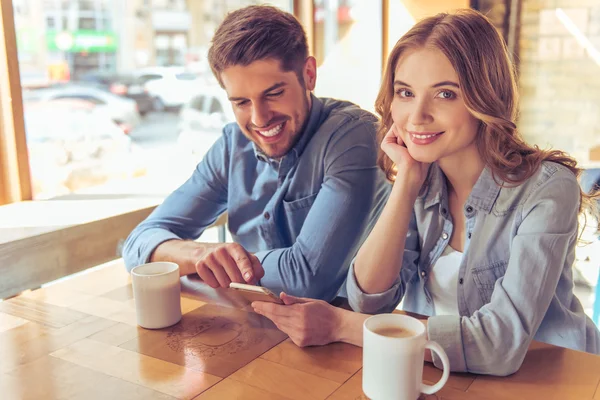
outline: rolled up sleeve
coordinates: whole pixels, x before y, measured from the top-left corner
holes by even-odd
[[[461,329],[461,316],[443,315],[429,318],[427,326],[429,339],[434,341],[441,345],[447,355],[450,362],[450,369],[453,371],[467,371],[462,340]],[[438,368],[443,369],[441,360],[434,351],[432,353],[434,365]]]
[[[381,293],[369,294],[363,292],[356,281],[354,270],[354,263],[352,263],[349,271],[346,285],[349,304],[354,311],[370,314],[392,312],[400,301],[401,294],[400,287],[400,275],[395,281],[393,285],[386,291]]]

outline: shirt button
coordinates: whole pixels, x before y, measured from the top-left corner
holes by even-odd
[[[442,239],[444,240],[448,239],[448,235],[445,231],[442,235]]]
[[[473,207],[471,206],[467,206],[466,209],[467,213],[469,213],[473,212]]]
[[[263,215],[266,220],[269,220],[270,219],[270,215],[269,212],[264,212],[264,213]]]
[[[445,208],[441,208],[443,209],[440,211],[442,211],[442,215],[446,215],[447,210]]]
[[[468,237],[470,240],[472,235],[471,232],[468,233]]]
[[[461,284],[462,286],[463,282],[463,278],[460,278],[459,280],[459,284]]]
[[[427,274],[425,271],[421,271],[421,277],[425,278]]]

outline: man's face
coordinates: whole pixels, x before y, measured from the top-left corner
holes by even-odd
[[[258,146],[268,157],[277,159],[283,157],[296,143],[301,135],[310,110],[310,91],[314,89],[316,78],[316,64],[314,58],[308,57],[303,70],[304,85],[299,80],[295,71],[283,71],[278,60],[270,59],[256,61],[246,66],[237,65],[229,67],[222,71],[221,78],[230,101],[231,101],[236,120],[244,135]]]

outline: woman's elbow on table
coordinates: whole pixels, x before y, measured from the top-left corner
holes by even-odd
[[[490,375],[503,377],[511,375],[517,372],[523,363],[527,350],[525,347],[525,351],[517,350],[503,351],[499,349],[495,349],[491,350],[480,365],[474,366],[468,364],[468,372],[472,373]]]

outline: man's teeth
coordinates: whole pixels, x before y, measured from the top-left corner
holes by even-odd
[[[440,134],[441,133],[434,133],[436,134],[424,135],[412,134],[413,137],[419,139],[427,139],[431,138]]]
[[[283,123],[282,123],[267,131],[259,131],[261,135],[268,137],[272,137],[280,133],[281,130],[283,126]]]

